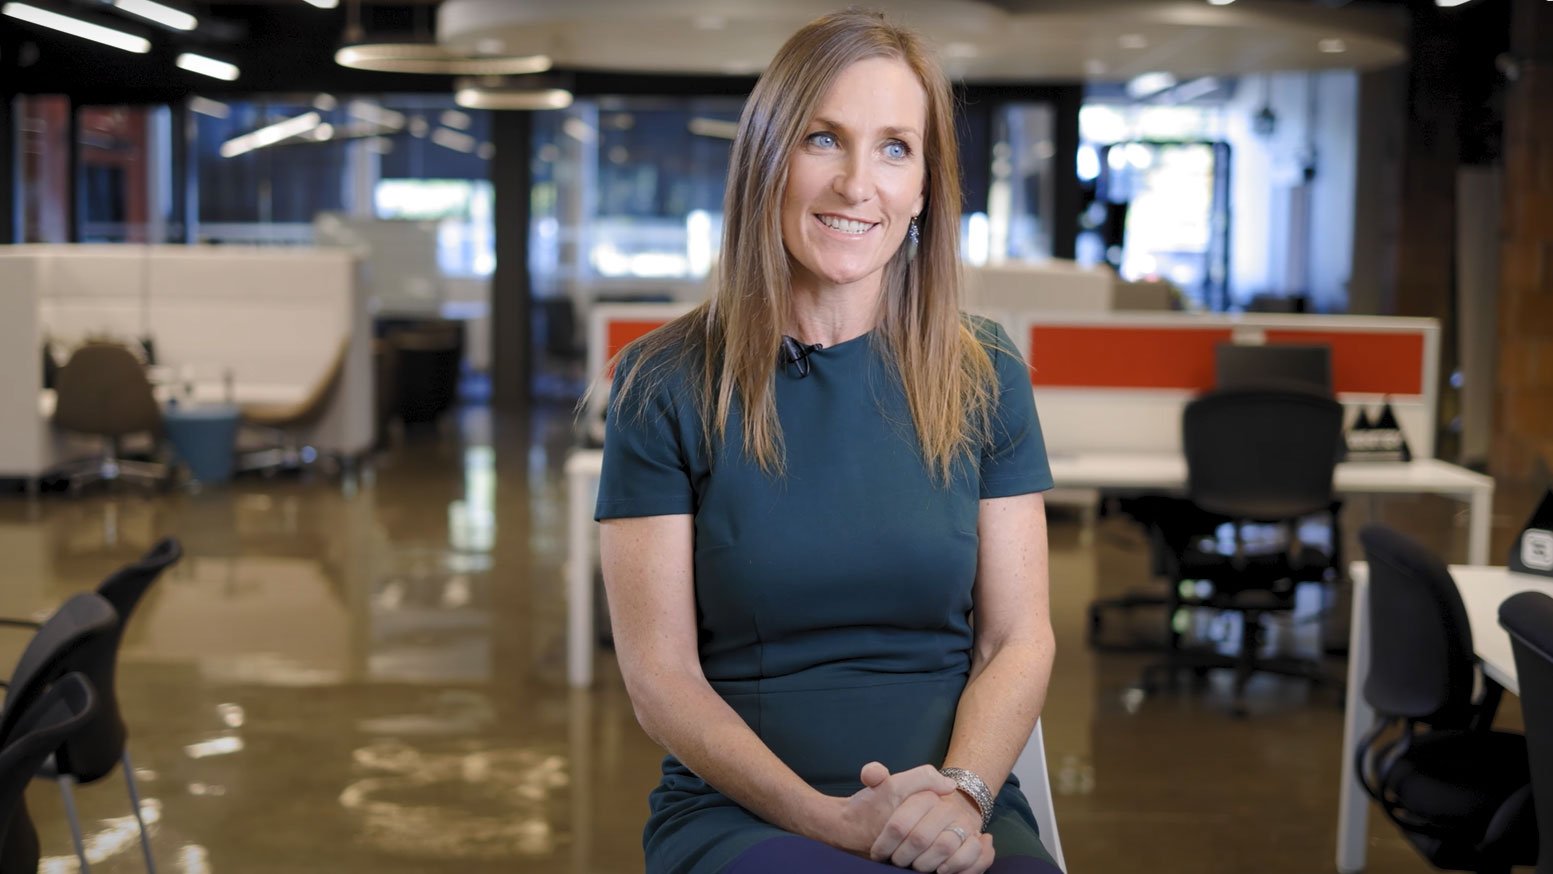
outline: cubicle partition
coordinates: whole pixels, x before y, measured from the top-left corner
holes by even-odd
[[[1054,454],[1086,452],[1180,453],[1180,413],[1189,399],[1215,386],[1215,350],[1220,343],[1325,345],[1331,348],[1333,388],[1352,422],[1363,408],[1375,415],[1388,398],[1415,457],[1434,457],[1439,333],[1437,321],[1426,319],[1355,316],[1193,315],[1173,313],[1115,313],[1095,316],[1054,313],[1026,313],[1021,330],[1048,449]]]
[[[0,373],[0,477],[37,478],[69,457],[47,422],[52,400],[42,389],[42,348],[46,339],[69,347],[98,336],[129,343],[149,337],[162,372],[176,383],[170,390],[191,402],[288,403],[305,399],[326,375],[342,343],[347,345],[340,381],[326,413],[304,438],[319,451],[354,459],[369,450],[373,439],[373,375],[370,316],[358,278],[356,259],[346,251],[295,248],[73,245],[29,245],[0,249]]]

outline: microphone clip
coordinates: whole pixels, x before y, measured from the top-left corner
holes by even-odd
[[[806,345],[789,336],[784,335],[781,340],[781,348],[779,354],[779,362],[791,368],[790,372],[796,371],[796,378],[801,379],[807,377],[811,371],[810,354],[823,348],[823,344],[814,344]]]

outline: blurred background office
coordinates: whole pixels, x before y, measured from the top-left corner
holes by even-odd
[[[636,725],[612,658],[589,538],[598,404],[577,405],[618,344],[705,298],[718,256],[727,156],[746,93],[783,38],[834,4],[615,0],[0,0],[0,542],[6,562],[0,612],[41,619],[171,535],[183,549],[125,626],[118,685],[151,853],[164,871],[641,871],[639,836],[660,753]],[[1325,871],[1418,871],[1429,864],[1383,816],[1353,837],[1338,812],[1352,753],[1343,740],[1352,579],[1363,524],[1389,523],[1455,564],[1500,565],[1553,475],[1553,1],[1528,0],[879,0],[875,5],[933,40],[958,88],[967,307],[1002,321],[1030,361],[1059,486],[1051,497],[1053,613],[1061,648],[1044,721],[1046,764],[1067,863],[1073,871]],[[1350,455],[1289,531],[1324,550],[1319,570],[1281,565],[1271,608],[1192,586],[1220,540],[1226,556],[1277,534],[1267,520],[1197,531],[1187,500],[1193,399],[1258,366],[1220,346],[1322,348],[1313,365]],[[123,794],[82,787],[79,852],[57,793],[35,784],[27,793],[46,871],[141,869],[141,833]],[[1208,427],[1232,455],[1256,442],[1232,424]],[[1355,439],[1384,410],[1398,444]],[[0,628],[0,674],[30,636]],[[1200,644],[1223,662],[1179,662],[1181,640]],[[1268,657],[1251,675],[1224,673],[1250,648]],[[1271,669],[1285,655],[1301,663],[1293,679]],[[1519,726],[1512,695],[1499,720]]]

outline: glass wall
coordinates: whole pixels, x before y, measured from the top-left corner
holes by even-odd
[[[18,127],[17,172],[20,206],[19,241],[26,243],[64,243],[70,240],[69,209],[71,190],[69,175],[70,136],[70,104],[67,98],[55,95],[25,96],[15,98],[14,109]]]

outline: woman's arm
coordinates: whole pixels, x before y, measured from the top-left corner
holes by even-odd
[[[881,766],[873,762],[866,788],[850,798],[830,797],[812,788],[778,758],[709,685],[699,663],[693,577],[693,519],[688,515],[612,519],[601,523],[600,546],[618,661],[638,720],[648,734],[706,782],[742,806],[780,828],[854,852],[865,854],[900,803],[919,793],[952,793],[955,786],[929,765],[880,779]]]
[[[1047,536],[1044,501],[1039,492],[980,501],[978,569],[973,596],[974,644],[970,676],[960,700],[945,766],[967,769],[979,775],[996,796],[1028,740],[1043,706],[1055,649],[1049,616]],[[919,856],[936,869],[938,856],[958,844],[943,832],[952,826],[980,825],[980,813],[971,800],[958,792],[928,810],[906,805],[891,819],[872,851],[876,859],[889,858],[898,865],[913,865]]]

